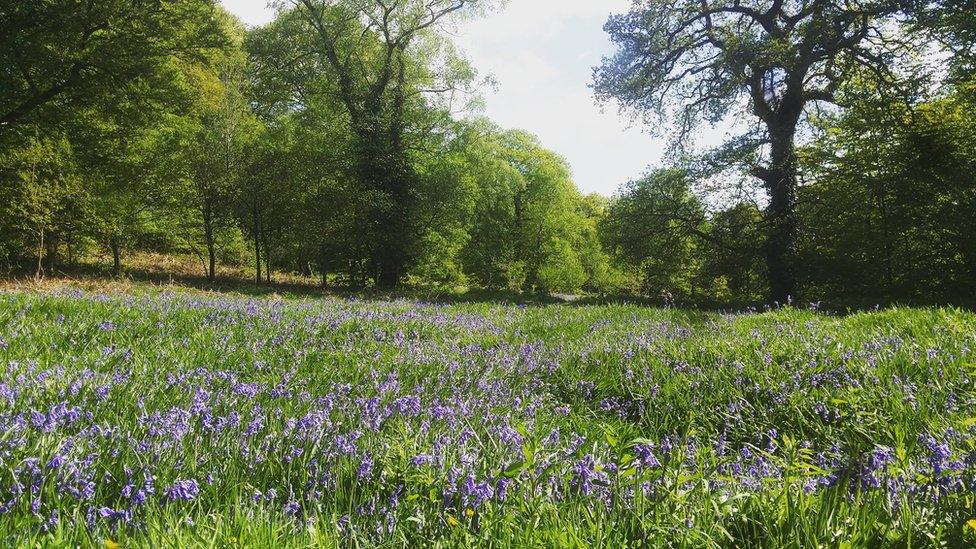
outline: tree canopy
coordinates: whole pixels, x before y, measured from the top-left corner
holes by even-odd
[[[969,303],[976,292],[976,254],[970,236],[976,228],[976,81],[973,76],[976,27],[971,0],[647,0],[609,19],[605,27],[616,50],[593,71],[595,97],[672,136],[671,155],[609,196],[585,195],[575,184],[570,162],[524,130],[500,127],[477,112],[481,75],[451,39],[458,22],[488,15],[503,2],[483,0],[278,0],[272,22],[249,29],[212,0],[43,0],[0,5],[0,273],[56,274],[92,264],[116,276],[125,274],[136,257],[150,252],[184,258],[210,284],[232,271],[266,285],[281,277],[352,289],[409,289],[433,292],[473,289],[526,293],[622,295],[714,306],[829,300],[860,305],[888,302]],[[695,143],[706,126],[729,131],[724,145],[703,151]]]
[[[700,2],[696,0],[657,0],[635,4],[629,13],[612,17],[605,28],[619,50],[595,70],[595,90],[602,100],[617,100],[625,109],[657,117],[676,114],[679,138],[684,138],[701,123],[717,123],[732,114],[748,112],[759,122],[752,129],[754,147],[761,147],[763,161],[751,167],[751,173],[762,181],[767,193],[765,254],[770,283],[770,299],[783,302],[796,295],[797,181],[796,135],[803,116],[820,103],[838,103],[842,87],[862,77],[875,79],[879,85],[898,87],[903,79],[898,66],[922,49],[918,39],[903,32],[900,23],[913,7],[906,2],[875,0],[841,3],[818,0],[724,0]]]

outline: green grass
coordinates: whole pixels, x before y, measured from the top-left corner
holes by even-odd
[[[801,310],[729,315],[617,305],[516,305],[339,299],[256,299],[239,296],[135,289],[111,295],[70,291],[0,293],[0,508],[0,546],[94,546],[111,539],[125,547],[646,547],[961,547],[976,544],[974,478],[976,470],[976,315],[955,309],[895,309],[837,317]],[[166,492],[179,481],[194,481],[199,491],[179,500]]]

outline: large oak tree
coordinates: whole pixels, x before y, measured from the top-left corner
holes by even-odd
[[[618,49],[595,70],[595,89],[600,100],[616,100],[626,109],[660,118],[674,115],[680,140],[687,137],[700,121],[717,122],[748,109],[758,122],[758,141],[763,161],[752,167],[752,174],[760,179],[769,197],[765,214],[766,240],[763,249],[768,269],[771,299],[782,303],[797,295],[796,266],[798,161],[795,152],[798,129],[812,105],[837,102],[841,88],[852,79],[866,75],[892,87],[898,82],[897,61],[918,49],[901,30],[910,2],[885,0],[644,0],[635,2],[629,13],[611,17],[605,28]]]

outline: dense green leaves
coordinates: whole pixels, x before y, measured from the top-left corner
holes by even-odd
[[[769,200],[764,211],[766,236],[763,245],[771,301],[785,302],[797,296],[797,247],[798,229],[797,208],[798,166],[795,152],[797,137],[807,114],[826,104],[842,104],[840,88],[867,75],[884,89],[899,92],[906,73],[913,76],[913,57],[925,54],[925,38],[919,33],[903,33],[903,20],[914,11],[911,1],[868,0],[839,4],[814,0],[767,1],[763,0],[656,0],[634,3],[628,14],[612,16],[605,27],[618,49],[595,70],[595,89],[600,100],[618,102],[622,108],[655,122],[676,119],[670,126],[678,137],[677,148],[682,149],[693,130],[707,123],[732,122],[735,129],[758,145],[760,163],[751,167],[751,174],[761,180]],[[740,119],[745,112],[753,116],[747,121]]]
[[[215,1],[211,0],[163,0],[152,2],[133,0],[38,0],[27,2],[5,1],[0,9],[3,27],[0,36],[0,131],[7,131],[9,127],[40,118],[47,124],[57,124],[67,113],[62,109],[74,109],[90,105],[109,106],[117,101],[127,101],[147,91],[146,84],[162,84],[170,74],[173,58],[189,61],[203,51],[220,45],[222,37],[217,25]]]
[[[537,291],[574,292],[586,286],[593,288],[608,286],[609,267],[597,240],[594,222],[602,213],[601,205],[585,201],[572,182],[569,167],[564,159],[544,149],[533,136],[519,131],[502,132],[485,124],[478,123],[468,129],[460,143],[465,159],[475,180],[476,198],[472,214],[471,241],[460,253],[466,269],[480,286],[492,288],[506,288],[518,291]]]
[[[78,186],[79,205],[68,215],[54,215],[53,206],[30,205],[31,188],[17,173],[22,137],[13,135],[3,153],[11,165],[3,192],[15,208],[2,233],[8,266],[55,255],[68,239],[80,239],[86,252],[109,252],[116,274],[122,270],[127,249],[149,249],[198,256],[203,274],[213,281],[221,262],[253,260],[256,281],[270,281],[272,270],[295,271],[354,287],[394,285],[402,281],[421,287],[453,290],[471,285],[527,291],[613,290],[613,271],[601,249],[596,223],[603,205],[579,195],[565,160],[544,149],[532,135],[499,129],[484,121],[459,121],[451,113],[477,98],[468,90],[477,74],[441,31],[441,22],[483,13],[490,5],[484,1],[382,2],[322,1],[282,2],[274,22],[246,32],[234,18],[204,2],[164,3],[144,8],[106,1],[93,3],[92,20],[103,17],[113,29],[115,18],[135,13],[158,26],[152,33],[138,25],[111,38],[127,42],[112,63],[125,63],[133,72],[125,86],[115,86],[109,76],[85,81],[105,88],[81,101],[66,93],[28,117],[18,115],[19,132],[58,132],[61,152],[49,154],[42,162],[64,166]],[[42,68],[71,61],[63,50],[77,32],[48,36],[47,54],[19,49],[22,41],[45,30],[21,13],[25,32],[10,38],[10,53]],[[105,51],[78,51],[86,67],[108,67]],[[33,7],[46,26],[56,24],[55,3]],[[38,185],[52,197],[67,193],[52,183]],[[150,36],[159,42],[135,52]],[[177,14],[187,21],[166,27]],[[35,87],[24,79],[22,89]]]
[[[976,248],[971,237],[976,228],[976,105],[966,85],[953,95],[909,110],[881,100],[864,101],[828,126],[826,134],[805,152],[805,163],[812,183],[800,193],[808,212],[804,220],[804,252],[809,266],[807,283],[821,294],[832,294],[848,301],[858,300],[932,302],[965,300],[976,294]]]
[[[695,194],[689,173],[677,169],[653,171],[643,178],[629,184],[618,197],[611,202],[602,225],[602,232],[607,249],[633,273],[633,289],[644,295],[659,297],[665,300],[698,301],[748,301],[761,299],[764,292],[760,256],[757,243],[761,237],[761,214],[754,206],[739,204],[711,215]]]
[[[107,262],[121,274],[132,251],[188,255],[210,281],[218,277],[222,266],[246,268],[262,283],[283,271],[354,289],[403,285],[434,291],[482,288],[520,292],[619,294],[710,304],[753,303],[790,294],[794,280],[804,300],[865,304],[894,301],[963,302],[976,293],[973,234],[976,98],[970,73],[974,34],[969,0],[930,2],[861,2],[841,7],[804,0],[768,3],[656,1],[641,4],[606,25],[618,49],[596,72],[595,94],[641,114],[679,113],[677,129],[684,130],[750,109],[761,125],[739,124],[742,134],[704,155],[683,158],[623,187],[613,198],[580,194],[567,162],[524,131],[503,129],[472,115],[479,74],[456,48],[442,24],[484,14],[497,3],[478,0],[282,0],[272,23],[249,30],[211,1],[45,0],[0,5],[5,25],[0,33],[0,266],[4,273],[54,273],[78,263]],[[921,70],[919,59],[946,58],[945,71]]]

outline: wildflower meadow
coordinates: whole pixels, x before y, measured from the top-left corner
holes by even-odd
[[[976,544],[976,315],[956,309],[898,309],[835,316],[801,308],[729,314],[611,305],[528,306],[334,298],[265,298],[143,289],[111,295],[64,288],[44,293],[0,293],[0,546],[110,547],[968,547]]]

